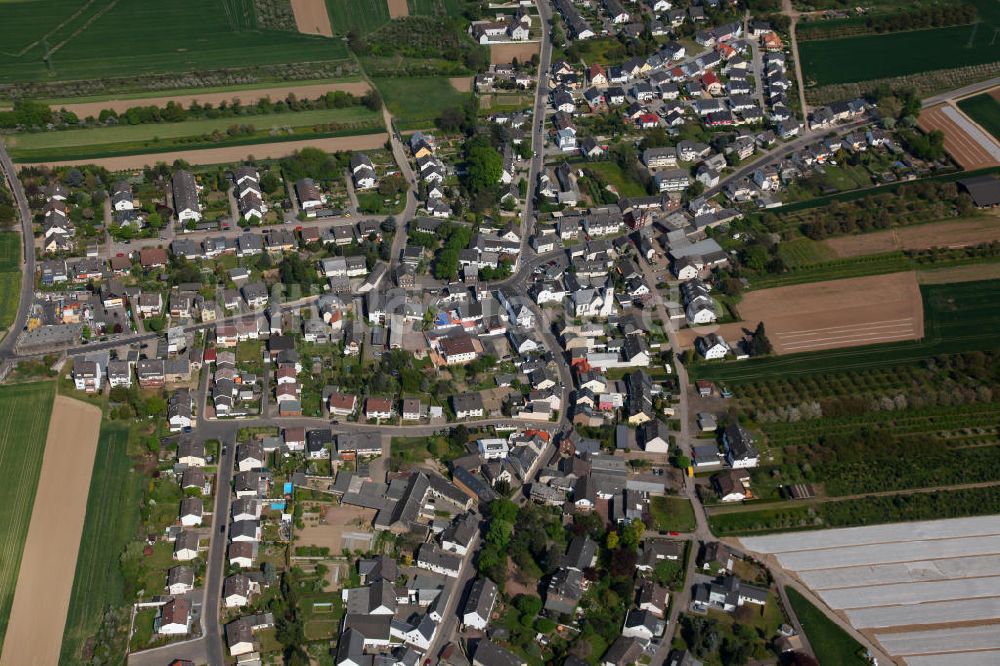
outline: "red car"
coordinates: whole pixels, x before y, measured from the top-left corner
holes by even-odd
[[[669,534],[671,536],[680,536],[680,533],[676,531],[670,531]]]

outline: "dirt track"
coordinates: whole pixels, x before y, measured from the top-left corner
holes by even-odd
[[[179,158],[193,164],[221,164],[241,161],[251,155],[258,159],[275,159],[289,155],[295,151],[307,147],[319,148],[328,152],[382,148],[389,137],[383,132],[373,134],[320,139],[258,144],[232,147],[126,156],[88,160],[76,160],[42,163],[32,163],[33,166],[67,166],[87,163],[103,167],[111,171],[137,170],[159,162],[172,163]]]
[[[290,0],[295,19],[297,28],[300,33],[332,37],[333,33],[326,5],[324,0]]]
[[[828,239],[822,242],[839,257],[852,257],[908,249],[919,250],[933,247],[948,248],[957,248],[1000,240],[1000,219],[991,216],[971,219],[917,225],[884,231]]]
[[[85,519],[88,494],[100,429],[101,413],[97,407],[63,396],[56,396],[51,418],[41,472],[20,568],[8,627],[0,660],[1,666],[47,666],[58,662],[76,567],[76,562]]]
[[[743,319],[749,322],[764,321],[768,336],[777,353],[791,353],[858,346],[885,342],[923,338],[922,301],[915,273],[910,272],[829,281],[747,292],[738,307]]]
[[[409,9],[407,0],[387,0],[387,6],[390,18],[393,19],[400,17],[405,17],[409,16]]]
[[[187,107],[194,101],[204,104],[210,103],[216,106],[223,101],[228,103],[238,98],[242,104],[251,104],[266,97],[276,100],[285,98],[290,92],[302,99],[313,99],[332,91],[344,91],[359,96],[365,94],[370,88],[369,83],[362,81],[339,83],[279,86],[235,91],[128,99],[111,99],[102,101],[71,104],[53,104],[52,108],[64,108],[83,118],[90,116],[97,117],[102,110],[111,109],[119,113],[136,106],[165,106],[170,100]]]

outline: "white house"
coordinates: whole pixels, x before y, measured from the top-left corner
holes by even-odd
[[[496,602],[498,590],[496,585],[490,580],[486,578],[480,578],[474,583],[462,612],[462,623],[465,627],[469,627],[483,632],[491,619],[491,614]]]
[[[731,351],[729,344],[720,336],[714,333],[710,333],[697,339],[696,344],[697,351],[707,360],[713,360],[725,358]]]
[[[157,618],[157,634],[165,636],[172,636],[185,635],[190,632],[191,618],[190,614],[191,608],[191,602],[186,598],[175,598],[168,602],[162,607],[159,618]]]
[[[504,459],[508,456],[509,448],[507,441],[499,438],[486,438],[477,440],[477,446],[482,457],[486,460]]]

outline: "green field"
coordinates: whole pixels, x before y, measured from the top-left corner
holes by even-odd
[[[1000,61],[1000,51],[993,42],[995,28],[1000,30],[1000,4],[987,0],[971,0],[976,5],[981,22],[977,26],[971,25],[824,40],[800,42],[799,49],[806,84],[827,85],[917,74],[926,71],[948,69]]]
[[[361,106],[338,109],[326,109],[224,118],[204,119],[175,123],[130,125],[22,134],[9,142],[11,156],[22,161],[49,159],[75,159],[80,157],[120,152],[132,154],[153,148],[167,150],[192,147],[190,144],[199,142],[201,137],[217,132],[225,133],[228,127],[241,124],[252,125],[263,138],[270,138],[271,129],[297,128],[293,134],[282,134],[291,140],[306,138],[307,134],[328,125],[341,128],[345,131],[380,129],[383,122],[381,114]],[[223,140],[212,140],[212,146],[231,143]],[[246,139],[246,135],[236,135],[235,140]]]
[[[800,266],[806,266],[829,261],[836,257],[835,253],[826,245],[808,238],[798,238],[793,240],[783,242],[778,245],[778,254],[789,268],[794,268]]]
[[[8,0],[2,3],[4,20],[0,24],[0,81],[11,82],[88,79],[148,74],[212,71],[221,69],[341,60],[349,56],[345,45],[340,41],[296,33],[257,29],[252,0],[176,0],[167,4],[143,0]],[[47,43],[51,66],[43,63]]]
[[[763,378],[787,375],[803,375],[819,372],[853,370],[914,363],[934,355],[966,351],[993,349],[1000,347],[1000,339],[994,333],[1000,322],[1000,279],[958,284],[925,285],[921,287],[925,325],[925,336],[922,340],[883,344],[820,352],[813,352],[717,364],[696,364],[691,369],[692,378],[701,378],[737,384]]]
[[[457,91],[445,77],[410,77],[408,78],[374,78],[373,82],[380,92],[385,103],[394,117],[398,127],[402,129],[416,129],[433,127],[433,122],[440,114],[442,109],[450,107],[461,107],[469,97],[469,93],[464,93]]]
[[[584,170],[594,171],[604,178],[611,185],[617,190],[620,197],[642,197],[648,194],[644,186],[639,182],[627,176],[616,162],[609,161],[593,162],[588,163],[584,166]]]
[[[680,497],[654,496],[650,502],[650,514],[655,524],[656,529],[664,531],[692,532],[696,526],[694,512],[690,500]]]
[[[384,25],[390,21],[386,0],[326,0],[327,9],[334,34],[346,35],[350,30],[356,30],[362,35],[366,35]]]
[[[802,626],[810,645],[822,666],[864,666],[870,662],[859,655],[863,652],[863,646],[831,620],[797,591],[793,588],[786,586],[785,591],[794,612]]]
[[[408,0],[409,11],[411,15],[420,16],[435,16],[444,15],[452,17],[459,16],[465,8],[466,0]]]
[[[995,137],[1000,139],[1000,103],[991,94],[985,93],[958,102],[958,107],[973,120]]]
[[[12,325],[16,316],[20,297],[22,269],[21,264],[21,239],[19,234],[15,232],[0,232],[0,330],[4,330]]]
[[[119,561],[122,550],[133,536],[139,520],[139,502],[142,492],[142,477],[132,471],[132,465],[127,453],[129,430],[125,424],[103,423],[88,496],[86,520],[79,550],[73,588],[65,628],[60,663],[67,666],[82,662],[81,650],[88,639],[97,633],[105,608],[127,603]]]
[[[45,441],[54,398],[55,382],[39,382],[28,384],[0,386],[0,473],[4,477],[0,487],[0,502],[5,508],[5,518],[0,524],[0,645],[6,630],[18,575],[23,548],[29,525],[45,447]]]

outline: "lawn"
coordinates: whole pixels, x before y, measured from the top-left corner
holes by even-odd
[[[830,248],[820,242],[807,238],[799,238],[783,242],[778,245],[778,254],[788,267],[793,268],[800,266],[809,266],[834,259],[836,255]]]
[[[986,0],[971,0],[977,7],[982,25],[971,25],[801,42],[799,48],[806,84],[827,85],[909,75],[927,71],[956,68],[995,62],[1000,58],[992,42],[995,29],[1000,27],[1000,6]]]
[[[139,520],[138,502],[142,492],[142,477],[132,471],[132,465],[127,453],[129,429],[126,425],[105,422],[102,426],[98,452],[94,464],[87,506],[86,521],[80,546],[75,577],[64,634],[60,663],[67,666],[83,661],[81,650],[88,639],[96,634],[105,608],[126,603],[119,559],[125,546],[133,535]]]
[[[386,0],[326,0],[327,9],[334,34],[345,35],[352,30],[356,30],[362,35],[366,35],[390,21]]]
[[[0,502],[5,508],[5,517],[0,526],[0,645],[3,640],[9,618],[24,544],[30,520],[45,447],[45,442],[54,396],[55,382],[34,383],[0,387],[0,473],[3,477],[0,487]]]
[[[21,236],[15,232],[0,232],[0,329],[6,329],[12,325],[17,312],[20,296],[22,270],[21,265]]]
[[[962,100],[958,103],[958,107],[973,120],[995,137],[1000,139],[1000,103],[991,94],[985,93]]]
[[[653,496],[650,502],[650,514],[655,523],[656,529],[663,531],[692,532],[696,526],[694,512],[691,502],[687,498],[660,496]]]
[[[864,648],[852,637],[832,621],[794,588],[785,586],[785,590],[793,610],[802,626],[810,645],[820,663],[826,666],[864,666],[869,662],[860,655]]]
[[[407,77],[405,78],[375,78],[373,82],[380,92],[386,104],[396,121],[397,126],[404,129],[416,129],[433,127],[433,122],[445,108],[463,106],[470,94],[457,91],[445,77]]]
[[[608,161],[602,162],[594,162],[586,164],[584,168],[585,171],[592,171],[603,177],[606,181],[616,189],[620,197],[644,197],[648,193],[641,183],[625,175],[620,166],[616,163]]]
[[[205,146],[216,146],[249,140],[253,143],[276,139],[299,140],[313,134],[360,133],[383,129],[381,113],[359,106],[340,109],[327,109],[227,118],[204,119],[175,123],[129,125],[21,134],[9,141],[11,156],[20,160],[79,159],[85,157],[135,153]],[[248,124],[257,130],[251,134],[237,134],[231,137],[226,133],[229,127]],[[285,131],[276,136],[273,131],[295,128],[291,133]]]
[[[168,3],[157,3],[146,0],[29,0],[3,3],[4,20],[0,30],[0,44],[4,45],[0,58],[0,80],[16,82],[86,79],[195,71],[342,60],[349,55],[342,41],[291,32],[257,29],[252,0],[178,0]],[[45,65],[46,42],[50,53],[50,66]]]
[[[770,377],[873,368],[918,362],[934,355],[978,350],[997,349],[1000,343],[994,332],[1000,321],[1000,279],[958,284],[925,285],[921,287],[925,322],[925,337],[920,340],[850,348],[830,351],[795,354],[728,363],[700,364],[691,367],[693,378],[702,378],[734,384]]]

